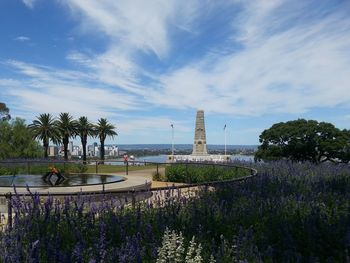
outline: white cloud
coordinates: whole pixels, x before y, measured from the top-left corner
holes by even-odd
[[[156,117],[152,117],[136,118],[126,119],[118,125],[120,130],[126,133],[132,133],[138,131],[166,131],[166,130],[170,131],[170,125],[173,124],[177,132],[188,132],[193,130],[189,128],[188,122],[175,120],[165,116],[158,116]]]
[[[149,116],[141,117],[130,117],[126,119],[122,118],[115,124],[118,130],[119,134],[118,141],[126,142],[141,143],[171,143],[172,139],[171,123],[173,123],[175,128],[174,139],[175,143],[184,143],[187,139],[188,134],[192,135],[193,127],[193,119],[190,123],[186,121],[173,119],[165,116],[156,116],[151,117]]]
[[[37,0],[22,0],[22,1],[27,7],[33,9],[31,8],[35,8],[34,7],[35,2],[37,2]]]
[[[176,0],[164,1],[124,1],[62,0],[70,9],[74,17],[79,20],[82,32],[103,34],[107,39],[104,53],[85,52],[80,50],[71,51],[66,58],[84,68],[78,71],[51,68],[40,65],[32,65],[16,61],[9,61],[10,65],[27,77],[26,84],[32,88],[31,92],[41,92],[57,96],[62,99],[63,93],[71,87],[75,87],[84,94],[84,101],[93,105],[92,112],[110,114],[102,105],[105,98],[115,109],[133,109],[148,105],[169,107],[174,109],[195,108],[202,108],[209,112],[228,114],[236,116],[273,114],[278,113],[301,113],[316,107],[332,107],[349,104],[350,96],[347,85],[350,81],[350,21],[348,15],[349,5],[343,3],[327,13],[325,7],[314,2],[285,1],[233,1],[237,9],[227,4],[226,8],[232,8],[231,23],[219,25],[227,28],[225,52],[221,52],[219,47],[211,45],[204,51],[204,55],[191,60],[191,56],[180,66],[173,66],[178,54],[172,52],[175,45],[179,45],[178,39],[171,37],[179,31],[188,33],[194,39],[199,35],[200,25],[199,20],[210,23],[212,19],[210,11],[221,6],[221,2],[181,1]],[[139,59],[147,57],[159,64],[152,68]],[[215,36],[215,32],[203,36],[203,46]],[[96,100],[94,105],[86,94],[91,93],[104,100]],[[117,106],[108,97],[119,96]],[[57,95],[49,86],[57,88],[61,93]],[[98,93],[106,86],[107,94]],[[29,97],[23,96],[23,100],[30,101]],[[71,103],[79,103],[70,98]],[[217,31],[224,30],[218,27]],[[189,41],[184,44],[193,44]]]
[[[106,0],[102,1],[86,0],[72,0],[70,1],[64,1],[70,8],[74,14],[81,16],[82,30],[90,30],[94,28],[110,37],[112,43],[121,47],[125,50],[131,51],[135,49],[146,53],[151,52],[155,54],[160,58],[166,56],[171,46],[168,27],[170,26],[182,29],[188,29],[199,1],[191,1],[193,2],[175,0],[163,1],[159,0],[147,1],[130,1],[126,0],[116,1],[110,1]]]
[[[247,13],[246,24],[242,22],[241,27],[244,37],[240,39],[243,46],[242,50],[214,58],[209,56],[167,74],[160,76],[159,88],[150,95],[150,100],[162,105],[180,108],[189,107],[203,108],[218,113],[222,112],[237,115],[257,115],[279,113],[299,113],[304,112],[314,107],[333,107],[350,102],[350,94],[347,87],[350,82],[350,54],[346,51],[350,49],[350,19],[341,12],[318,19],[311,20],[273,32],[264,32],[265,29],[288,20],[285,13],[277,14],[281,7],[277,0],[275,3],[262,9],[256,8]]]
[[[137,76],[141,71],[138,65],[135,64],[131,59],[129,55],[119,48],[115,47],[110,49],[102,55],[93,56],[79,52],[72,52],[68,55],[68,59],[85,67],[91,72],[90,76],[94,76],[97,80],[105,84],[115,86],[136,94],[143,95],[144,91],[142,87],[137,80]]]
[[[117,2],[107,0],[100,2],[76,0],[67,3],[73,11],[79,13],[83,25],[94,25],[111,39],[105,53],[87,56],[78,52],[70,54],[70,58],[93,70],[100,81],[109,85],[115,85],[127,91],[143,97],[148,103],[175,108],[202,108],[211,112],[244,115],[259,115],[269,113],[300,113],[317,106],[332,107],[350,102],[350,96],[346,91],[349,80],[350,56],[347,51],[350,47],[350,19],[341,12],[341,6],[333,15],[325,14],[321,7],[315,7],[311,12],[314,18],[308,18],[302,15],[310,10],[308,3],[297,3],[275,0],[266,2],[256,1],[237,1],[242,9],[238,16],[232,16],[232,26],[237,31],[227,38],[240,43],[243,48],[239,51],[235,50],[224,54],[218,54],[208,49],[205,56],[195,61],[190,61],[182,67],[160,75],[141,67],[137,60],[137,52],[154,52],[160,59],[167,56],[173,44],[168,34],[174,30],[173,25],[195,32],[196,18],[208,15],[207,10],[196,2],[169,1],[165,2],[151,1],[123,1]],[[151,78],[152,86],[140,81],[141,76]],[[210,10],[221,4],[209,2]]]
[[[12,60],[7,62],[7,64],[23,74],[24,78],[16,81],[5,79],[0,79],[0,87],[5,90],[7,95],[13,98],[12,104],[22,109],[24,115],[32,119],[34,114],[45,112],[56,114],[60,112],[70,112],[78,117],[83,115],[95,120],[101,117],[115,118],[119,115],[114,112],[120,112],[137,109],[139,106],[135,97],[114,89],[101,88],[95,80],[84,73],[34,65]],[[34,113],[26,114],[25,111]]]
[[[131,1],[123,0],[118,2],[106,0],[97,2],[90,0],[87,1],[77,0],[71,1],[61,1],[72,10],[72,15],[80,20],[82,32],[92,33],[91,31],[101,32],[107,36],[108,40],[106,46],[106,51],[101,54],[89,54],[78,51],[74,51],[68,54],[68,59],[83,66],[102,83],[114,86],[142,97],[146,97],[149,89],[148,85],[140,80],[146,78],[153,82],[157,82],[158,76],[140,65],[138,61],[139,56],[142,55],[162,59],[168,56],[172,47],[171,37],[169,33],[174,31],[189,31],[192,23],[195,18],[199,3],[197,0],[190,2],[182,0],[158,1],[159,0],[147,1]]]
[[[32,40],[28,37],[24,36],[19,36],[15,38],[14,39],[14,40],[22,42],[26,42]]]

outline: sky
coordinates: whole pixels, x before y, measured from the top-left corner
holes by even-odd
[[[264,1],[244,0],[98,0],[0,0],[0,101],[7,103],[13,117],[22,117],[30,124],[40,113],[50,113],[57,117],[60,112],[68,112],[76,118],[86,116],[94,123],[100,118],[106,118],[115,125],[118,136],[113,140],[107,139],[106,143],[127,144],[154,143],[172,143],[172,124],[174,124],[174,144],[193,143],[196,110],[204,109],[208,144],[224,144],[224,127],[226,123],[227,144],[238,145],[255,145],[259,143],[259,134],[274,123],[302,118],[330,122],[340,129],[350,129],[350,1],[324,0],[268,0]]]

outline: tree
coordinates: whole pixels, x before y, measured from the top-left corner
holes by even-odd
[[[11,122],[0,122],[0,159],[15,158],[34,158],[42,156],[42,149],[38,143],[38,142],[34,140],[32,132],[25,123],[25,120],[17,118]]]
[[[327,161],[338,162],[350,162],[350,132],[347,130],[341,130],[335,127],[333,124],[324,122],[318,122],[314,120],[309,120],[299,119],[297,120],[274,124],[271,128],[264,130],[260,136],[260,145],[255,155],[255,160],[266,160],[288,159],[301,162],[308,161],[318,163]]]
[[[100,151],[100,158],[102,161],[103,163],[105,153],[104,146],[105,139],[109,136],[113,138],[113,137],[118,135],[117,134],[114,130],[115,128],[115,126],[109,123],[108,123],[107,119],[103,118],[101,118],[98,120],[98,124],[95,126],[96,134],[99,137],[100,141],[101,148]]]
[[[89,122],[87,117],[83,116],[79,118],[77,122],[77,132],[81,140],[83,151],[83,157],[84,165],[86,162],[86,152],[87,138],[90,136],[94,136],[95,134],[95,130],[93,124],[92,124]]]
[[[0,103],[0,121],[7,121],[11,119],[11,115],[9,113],[9,109],[6,105],[5,103],[1,102]]]
[[[41,114],[37,117],[37,120],[34,120],[32,124],[28,125],[31,130],[33,134],[33,138],[35,138],[43,141],[44,153],[44,157],[48,159],[48,148],[50,139],[53,143],[58,143],[60,138],[60,135],[58,130],[55,125],[55,121],[51,114],[47,113],[43,114]]]
[[[60,134],[61,141],[63,145],[64,149],[64,159],[68,161],[68,148],[69,140],[71,137],[75,137],[78,131],[77,128],[77,123],[69,113],[60,113],[59,117],[55,124]]]

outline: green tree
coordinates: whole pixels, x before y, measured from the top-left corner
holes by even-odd
[[[25,120],[17,118],[11,122],[0,122],[0,159],[13,158],[34,158],[42,156],[42,149],[38,143],[33,137],[33,133],[32,132],[25,123]]]
[[[100,147],[101,145],[100,154],[100,158],[102,161],[103,162],[105,155],[104,144],[106,137],[110,136],[111,137],[117,136],[117,133],[114,131],[115,127],[115,126],[109,123],[108,123],[107,119],[104,118],[100,118],[98,121],[97,125],[95,127],[96,131],[96,135],[99,137],[100,141]]]
[[[93,124],[89,122],[87,117],[83,116],[79,118],[77,122],[77,128],[78,134],[81,140],[83,151],[83,157],[84,165],[86,162],[86,152],[87,138],[90,136],[94,136],[95,134],[95,130]]]
[[[58,129],[57,129],[55,125],[55,121],[51,114],[47,113],[43,113],[45,114],[41,114],[37,117],[37,120],[34,120],[32,124],[28,125],[31,130],[34,138],[38,139],[43,141],[44,153],[44,157],[47,158],[48,156],[48,148],[50,139],[54,144],[59,143],[60,138],[60,134]]]
[[[77,127],[77,123],[69,113],[60,113],[59,117],[55,124],[60,134],[61,141],[63,145],[64,149],[64,159],[68,161],[68,149],[69,139],[73,137],[74,138],[78,132]]]
[[[0,103],[0,121],[7,121],[11,119],[11,115],[9,113],[9,109],[6,105],[5,103],[1,102]]]
[[[316,163],[328,161],[337,162],[349,162],[350,146],[350,132],[347,130],[341,130],[337,128],[332,124],[324,122],[318,122],[314,120],[309,120],[300,119],[296,120],[274,124],[271,128],[264,130],[260,136],[260,145],[255,155],[255,160],[265,160],[290,159],[294,161],[310,161]]]

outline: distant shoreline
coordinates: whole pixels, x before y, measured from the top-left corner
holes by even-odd
[[[156,159],[158,159],[158,156],[167,156],[172,154],[172,144],[119,144],[118,147],[119,156],[123,156],[125,154],[131,155],[140,160],[140,161],[146,157],[146,159],[154,157]],[[240,156],[240,159],[251,159],[251,156],[254,156],[258,146],[256,145],[226,145],[226,155]],[[174,155],[188,155],[192,154],[193,146],[192,144],[174,144]],[[225,154],[225,145],[208,145],[208,154],[216,154],[220,155]],[[243,158],[244,155],[247,158]]]
[[[170,149],[172,148],[172,144],[106,144],[106,146],[110,146],[114,145],[119,147],[118,148],[122,150],[139,149]],[[257,149],[258,145],[226,145],[226,149]],[[174,148],[177,149],[192,149],[193,145],[194,144],[174,144]],[[221,144],[207,144],[208,150],[213,149],[213,150],[220,149],[224,149],[225,145]]]

